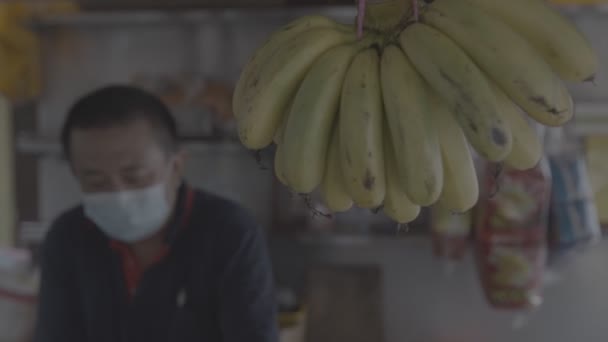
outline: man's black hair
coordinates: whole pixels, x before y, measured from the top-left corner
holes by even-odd
[[[112,85],[101,88],[85,95],[74,104],[69,111],[61,133],[61,140],[64,153],[69,159],[70,155],[71,133],[76,129],[104,128],[131,122],[137,120],[143,120],[149,123],[155,132],[160,145],[170,151],[174,151],[178,145],[177,129],[175,120],[167,107],[157,96],[135,87],[123,85]]]

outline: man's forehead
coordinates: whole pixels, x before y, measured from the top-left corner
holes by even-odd
[[[77,134],[82,136],[91,135],[107,134],[120,135],[131,135],[135,134],[142,135],[150,135],[154,134],[152,124],[145,120],[137,118],[135,119],[112,123],[87,126],[83,127],[77,126],[72,129],[72,136]]]
[[[110,163],[119,163],[123,164],[129,161],[134,162],[162,157],[164,152],[154,135],[153,129],[144,121],[136,121],[119,125],[91,128],[77,128],[72,131],[71,138],[71,158],[74,163],[97,164],[101,162]]]
[[[72,147],[77,148],[80,146],[91,147],[98,146],[102,147],[122,144],[127,145],[132,145],[137,144],[144,145],[148,145],[156,140],[155,133],[150,124],[143,120],[134,120],[118,124],[108,125],[97,127],[84,127],[86,128],[75,127],[71,133],[70,140]]]

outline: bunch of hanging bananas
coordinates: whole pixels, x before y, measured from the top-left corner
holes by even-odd
[[[40,44],[38,35],[28,27],[28,22],[37,17],[54,14],[72,13],[77,11],[77,6],[70,0],[38,1],[24,1],[12,0],[0,2],[0,65],[2,69],[0,76],[0,92],[14,102],[30,100],[38,96],[41,90],[42,79],[40,61]]]
[[[310,193],[318,188],[328,208],[336,212],[348,210],[354,204],[363,208],[382,208],[387,215],[402,224],[416,219],[421,207],[437,204],[454,212],[466,212],[477,202],[479,190],[470,145],[482,158],[518,169],[533,168],[542,156],[542,145],[525,114],[543,125],[560,126],[573,117],[573,102],[562,80],[580,82],[592,80],[597,68],[597,58],[586,39],[566,20],[542,1],[518,0],[444,0],[426,1],[416,8],[408,7],[410,0],[393,0],[370,9],[369,19],[361,36],[352,25],[341,24],[322,16],[310,16],[299,18],[273,34],[246,65],[236,86],[233,103],[240,139],[248,149],[261,149],[276,143],[275,172],[279,180],[297,193]]]

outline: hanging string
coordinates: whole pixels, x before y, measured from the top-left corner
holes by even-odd
[[[357,37],[359,40],[362,39],[363,35],[363,31],[364,21],[366,9],[366,0],[359,0],[358,5],[357,26]]]

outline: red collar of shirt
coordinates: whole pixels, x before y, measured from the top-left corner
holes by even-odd
[[[166,236],[166,243],[153,260],[153,264],[161,262],[169,254],[171,246],[180,232],[187,228],[189,224],[194,202],[194,191],[183,184],[178,192],[178,200],[175,207],[175,213],[174,217],[171,221],[164,229]],[[131,299],[135,293],[145,269],[138,263],[137,259],[128,244],[122,242],[117,240],[109,240],[109,247],[120,255],[122,262],[123,273],[126,286]]]

